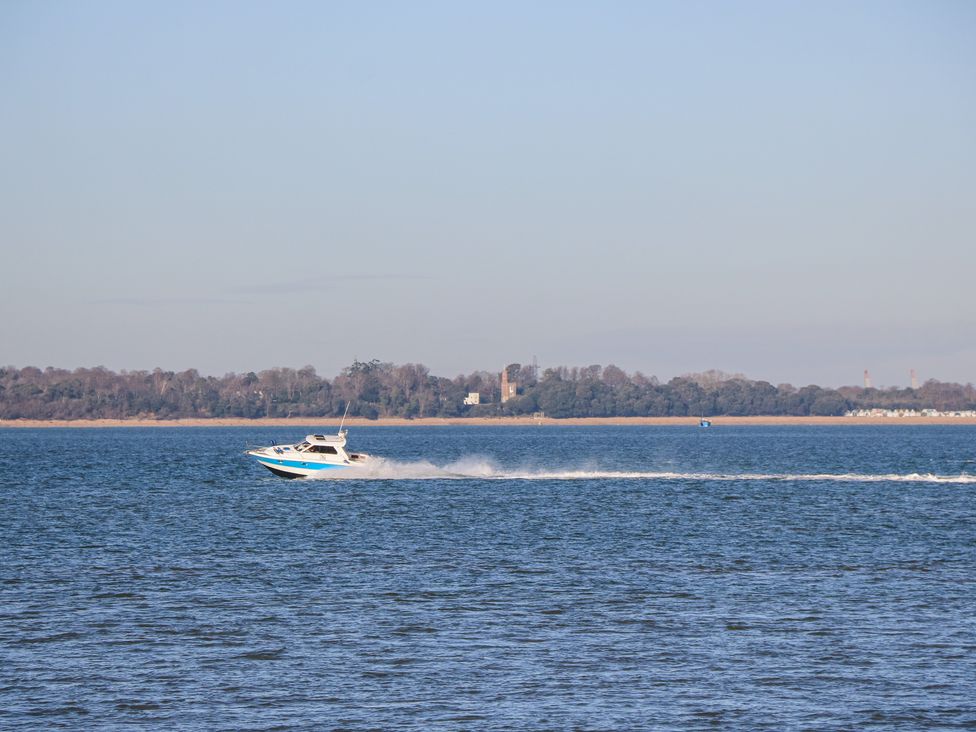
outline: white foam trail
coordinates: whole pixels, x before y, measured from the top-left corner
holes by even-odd
[[[976,476],[964,473],[957,475],[938,475],[929,473],[885,474],[827,473],[733,473],[646,471],[610,471],[584,468],[560,470],[517,468],[501,468],[490,459],[481,457],[466,457],[454,462],[439,466],[429,461],[402,461],[374,458],[366,468],[339,472],[323,471],[322,478],[334,479],[413,480],[453,480],[470,479],[493,480],[629,480],[636,479],[668,481],[721,481],[726,482],[747,481],[812,482],[821,481],[863,483],[893,482],[920,483],[976,484]]]

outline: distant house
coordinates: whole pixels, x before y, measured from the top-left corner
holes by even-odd
[[[952,411],[942,411],[931,408],[925,408],[919,411],[907,408],[895,409],[868,408],[847,411],[844,416],[853,417],[871,417],[875,418],[890,417],[902,418],[919,417],[960,417],[965,418],[976,417],[976,410]]]
[[[463,403],[465,405],[480,405],[480,392],[471,392],[464,398]]]

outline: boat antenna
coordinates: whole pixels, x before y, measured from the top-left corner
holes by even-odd
[[[343,417],[342,417],[339,428],[339,434],[341,434],[343,425],[349,410],[350,403],[347,401]]]

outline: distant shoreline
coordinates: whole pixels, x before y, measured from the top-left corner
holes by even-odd
[[[500,417],[496,418],[384,418],[373,420],[358,418],[347,419],[344,424],[349,427],[378,426],[392,427],[411,426],[568,426],[698,426],[699,417],[642,417],[566,418]],[[334,429],[339,423],[339,418],[321,418],[298,417],[294,418],[262,418],[252,419],[230,418],[145,419],[13,420],[0,420],[0,428],[80,428],[135,427],[312,427],[318,430]],[[928,417],[814,417],[792,416],[710,416],[713,426],[820,426],[893,425],[976,425],[976,418]]]

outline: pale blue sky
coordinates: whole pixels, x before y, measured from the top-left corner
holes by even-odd
[[[538,357],[540,365],[607,363],[660,376],[718,368],[776,382],[858,384],[864,367],[882,384],[906,384],[910,367],[922,377],[976,382],[976,2],[960,2],[250,3],[8,2],[0,10],[0,364],[198,369],[208,374],[310,364],[329,377],[356,358],[422,362],[444,376]]]

